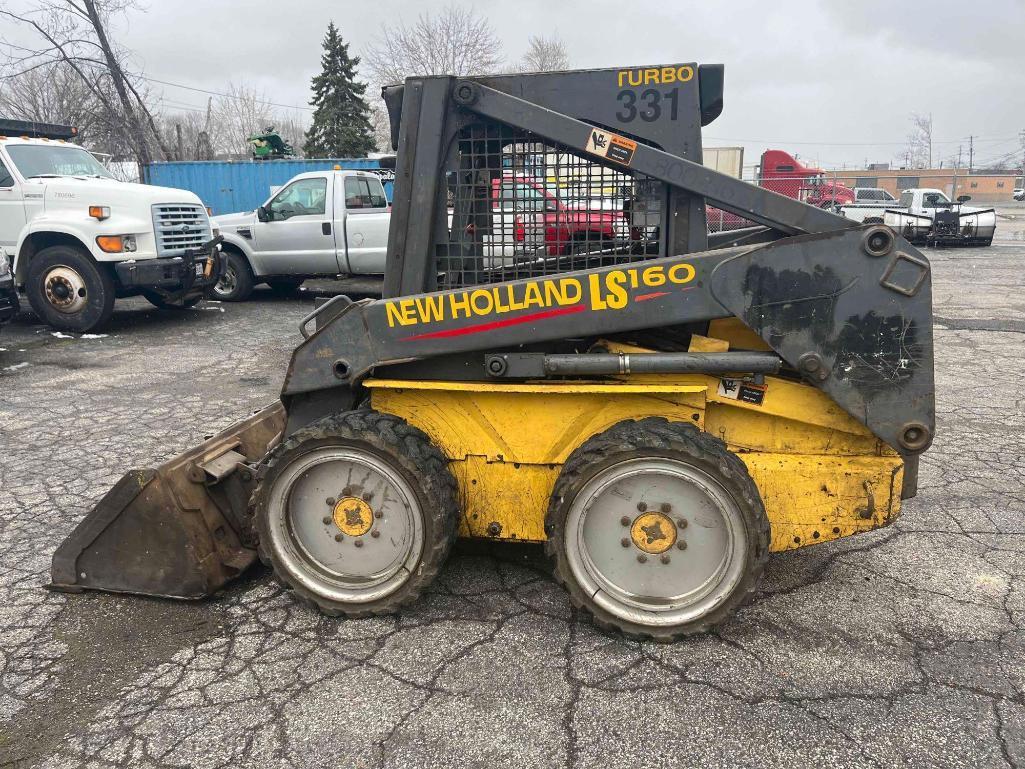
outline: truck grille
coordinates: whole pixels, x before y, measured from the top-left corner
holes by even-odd
[[[157,256],[180,256],[188,249],[198,248],[211,239],[211,230],[206,210],[201,206],[185,204],[160,204],[152,206]]]

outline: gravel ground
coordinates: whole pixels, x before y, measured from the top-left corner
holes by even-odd
[[[630,642],[600,632],[576,612],[542,567],[537,547],[462,548],[424,598],[397,617],[357,621],[323,618],[293,601],[259,570],[211,601],[191,604],[104,595],[67,596],[43,591],[54,547],[126,468],[159,462],[274,399],[310,297],[283,300],[262,292],[241,306],[208,302],[181,314],[154,310],[140,300],[123,301],[106,336],[55,335],[25,312],[0,337],[0,767],[256,767],[405,767],[700,766],[991,767],[1025,765],[1025,349],[1025,305],[1021,264],[1025,257],[1025,209],[1005,210],[992,249],[933,251],[939,436],[922,462],[920,491],[894,527],[773,557],[757,600],[714,634],[670,646]]]

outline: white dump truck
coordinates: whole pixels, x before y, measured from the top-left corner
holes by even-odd
[[[60,330],[87,331],[101,327],[111,318],[116,297],[142,295],[159,307],[181,308],[197,304],[221,276],[221,259],[206,207],[195,194],[186,191],[117,181],[96,157],[70,141],[76,133],[69,127],[0,120],[0,255],[10,263],[16,285],[25,294],[30,306],[43,321]]]

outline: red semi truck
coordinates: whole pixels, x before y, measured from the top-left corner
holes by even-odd
[[[788,153],[781,150],[766,150],[761,157],[758,182],[760,186],[790,197],[802,200],[810,205],[830,208],[854,202],[855,197],[852,189],[828,176],[827,172],[817,168],[804,166]]]
[[[840,182],[830,178],[827,172],[817,168],[804,166],[787,152],[780,150],[766,150],[761,157],[756,184],[785,196],[801,200],[816,207],[833,208],[853,203],[856,198],[853,190]],[[733,230],[754,224],[738,215],[708,206],[707,213],[708,229],[712,232]]]

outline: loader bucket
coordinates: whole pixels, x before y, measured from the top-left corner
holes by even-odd
[[[248,498],[254,478],[253,466],[276,444],[284,427],[285,413],[280,403],[272,404],[157,468],[131,470],[99,501],[54,553],[49,588],[73,593],[88,589],[195,600],[214,593],[256,561],[256,549],[246,521]]]

